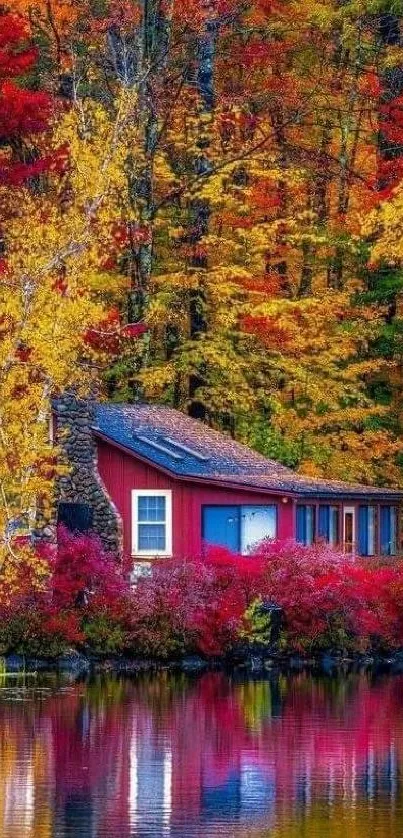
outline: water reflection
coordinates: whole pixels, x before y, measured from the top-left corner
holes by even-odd
[[[305,673],[248,681],[214,672],[195,679],[165,673],[134,679],[100,678],[61,689],[52,684],[48,690],[28,685],[14,693],[0,687],[0,829],[1,838],[73,838],[173,836],[177,838],[247,836],[353,836],[396,836],[403,833],[402,793],[403,735],[402,676],[376,678],[365,674],[351,674],[343,678],[313,677]]]

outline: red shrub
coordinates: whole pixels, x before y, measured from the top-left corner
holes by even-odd
[[[283,610],[282,647],[286,650],[313,652],[323,649],[362,651],[372,648],[388,649],[403,645],[403,563],[398,561],[382,566],[372,561],[350,561],[344,555],[324,546],[305,547],[291,542],[263,542],[252,556],[244,557],[232,554],[221,548],[210,549],[204,559],[184,561],[161,561],[154,566],[152,576],[140,580],[135,588],[131,590],[119,561],[104,552],[100,540],[91,535],[74,535],[61,529],[57,549],[41,550],[48,555],[52,571],[44,590],[34,590],[27,582],[29,575],[21,574],[21,591],[0,605],[0,652],[18,650],[33,654],[55,654],[72,646],[82,646],[98,652],[119,653],[165,658],[192,652],[208,656],[225,654],[240,642],[240,638],[263,636],[258,610],[249,607],[258,600],[276,602]]]
[[[204,560],[159,564],[152,577],[140,583],[135,594],[136,601],[132,640],[138,651],[166,656],[176,651],[195,650],[207,655],[223,654],[238,642],[246,609],[257,598],[276,603],[282,607],[284,616],[283,647],[289,650],[312,652],[329,648],[362,651],[375,647],[388,648],[403,645],[403,565],[396,561],[391,567],[351,559],[323,544],[307,547],[291,542],[263,542],[252,556],[244,557],[235,555],[222,548],[211,548]]]
[[[101,645],[98,641],[97,630],[104,636],[106,622],[112,635],[117,624],[128,622],[130,588],[121,566],[115,557],[105,552],[99,539],[93,535],[72,534],[61,526],[58,533],[58,545],[43,545],[39,551],[41,560],[47,560],[51,572],[42,589],[34,589],[30,583],[30,574],[19,573],[19,589],[0,603],[0,652],[17,651],[29,654],[56,655],[69,648],[87,645],[87,627],[93,644],[99,652]],[[120,648],[107,647],[109,651],[122,651],[124,632],[119,630]]]
[[[73,534],[64,527],[59,527],[57,548],[54,553],[52,581],[52,601],[57,608],[71,608],[85,606],[95,596],[105,602],[114,602],[127,592],[128,586],[124,579],[121,566],[114,555],[106,553],[99,538],[91,534]]]
[[[131,632],[133,649],[145,654],[163,657],[187,651],[199,651],[206,654],[222,654],[230,644],[235,641],[247,600],[236,571],[228,566],[216,568],[209,563],[195,562],[170,562],[156,566],[151,577],[140,581],[134,595],[135,603]]]
[[[403,643],[403,568],[399,562],[384,568],[368,560],[352,560],[326,546],[305,547],[293,542],[266,542],[261,545],[255,556],[266,562],[265,580],[262,589],[264,595],[276,601],[284,610],[286,641],[289,648],[300,650],[313,650],[332,647],[364,650],[375,644],[389,646],[398,646]]]

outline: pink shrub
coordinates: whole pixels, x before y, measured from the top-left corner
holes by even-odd
[[[181,561],[160,561],[154,565],[152,576],[140,580],[135,588],[130,588],[125,571],[115,557],[105,553],[99,540],[91,535],[76,535],[61,529],[57,549],[45,550],[52,569],[44,590],[34,590],[29,583],[29,575],[21,574],[21,589],[0,605],[0,652],[15,650],[38,654],[54,654],[74,645],[100,653],[119,653],[164,658],[195,652],[206,656],[223,655],[254,636],[260,617],[254,605],[259,601],[277,603],[283,610],[282,648],[287,651],[315,652],[328,648],[361,651],[372,648],[389,649],[403,646],[403,562],[380,565],[374,561],[352,560],[326,546],[305,547],[293,542],[263,542],[252,556],[242,557],[220,548],[211,548],[204,559]]]
[[[292,542],[262,543],[255,556],[266,562],[265,579],[262,588],[264,595],[276,601],[284,609],[285,638],[288,648],[299,650],[317,650],[321,648],[337,647],[364,651],[375,644],[379,646],[400,646],[403,642],[403,567],[400,561],[388,566],[379,566],[376,562],[348,559],[345,555],[325,546],[306,547]]]
[[[128,591],[128,585],[125,581],[121,566],[114,555],[105,551],[99,538],[91,534],[73,534],[63,527],[59,527],[58,534],[58,543],[54,555],[52,581],[52,599],[55,606],[65,608],[70,608],[83,605],[95,596],[107,602],[114,601]]]
[[[156,566],[151,577],[140,581],[134,595],[136,601],[131,634],[133,646],[143,653],[167,657],[171,654],[188,651],[199,651],[207,655],[222,654],[236,641],[237,635],[248,600],[241,576],[237,571],[234,559],[216,566],[211,562],[170,562]]]
[[[41,560],[47,560],[50,570],[49,576],[41,589],[34,589],[30,583],[30,576],[21,572],[19,576],[19,589],[0,602],[0,650],[2,654],[12,651],[30,654],[55,655],[69,648],[87,646],[87,633],[91,635],[92,646],[97,650],[122,651],[125,641],[121,623],[127,622],[130,588],[120,565],[114,556],[105,552],[99,539],[92,535],[73,535],[64,528],[59,529],[57,546],[43,545],[39,552]],[[105,643],[105,622],[114,638],[119,637],[119,645],[113,648]],[[114,630],[119,624],[119,631]]]

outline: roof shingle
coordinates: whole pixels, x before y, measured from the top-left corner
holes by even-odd
[[[98,404],[96,408],[96,423],[94,431],[116,444],[181,478],[197,478],[265,490],[295,493],[310,496],[334,496],[403,498],[403,492],[335,481],[311,478],[301,475],[273,460],[268,459],[225,435],[173,409],[163,406],[115,404]]]

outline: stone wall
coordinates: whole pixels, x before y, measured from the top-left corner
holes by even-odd
[[[92,432],[95,401],[79,399],[72,393],[66,393],[54,402],[54,430],[55,442],[61,451],[61,462],[69,467],[69,473],[59,476],[57,482],[57,502],[84,503],[89,505],[93,512],[93,529],[99,535],[107,549],[120,554],[122,546],[122,523],[119,515],[105,488],[98,472],[96,445]]]

